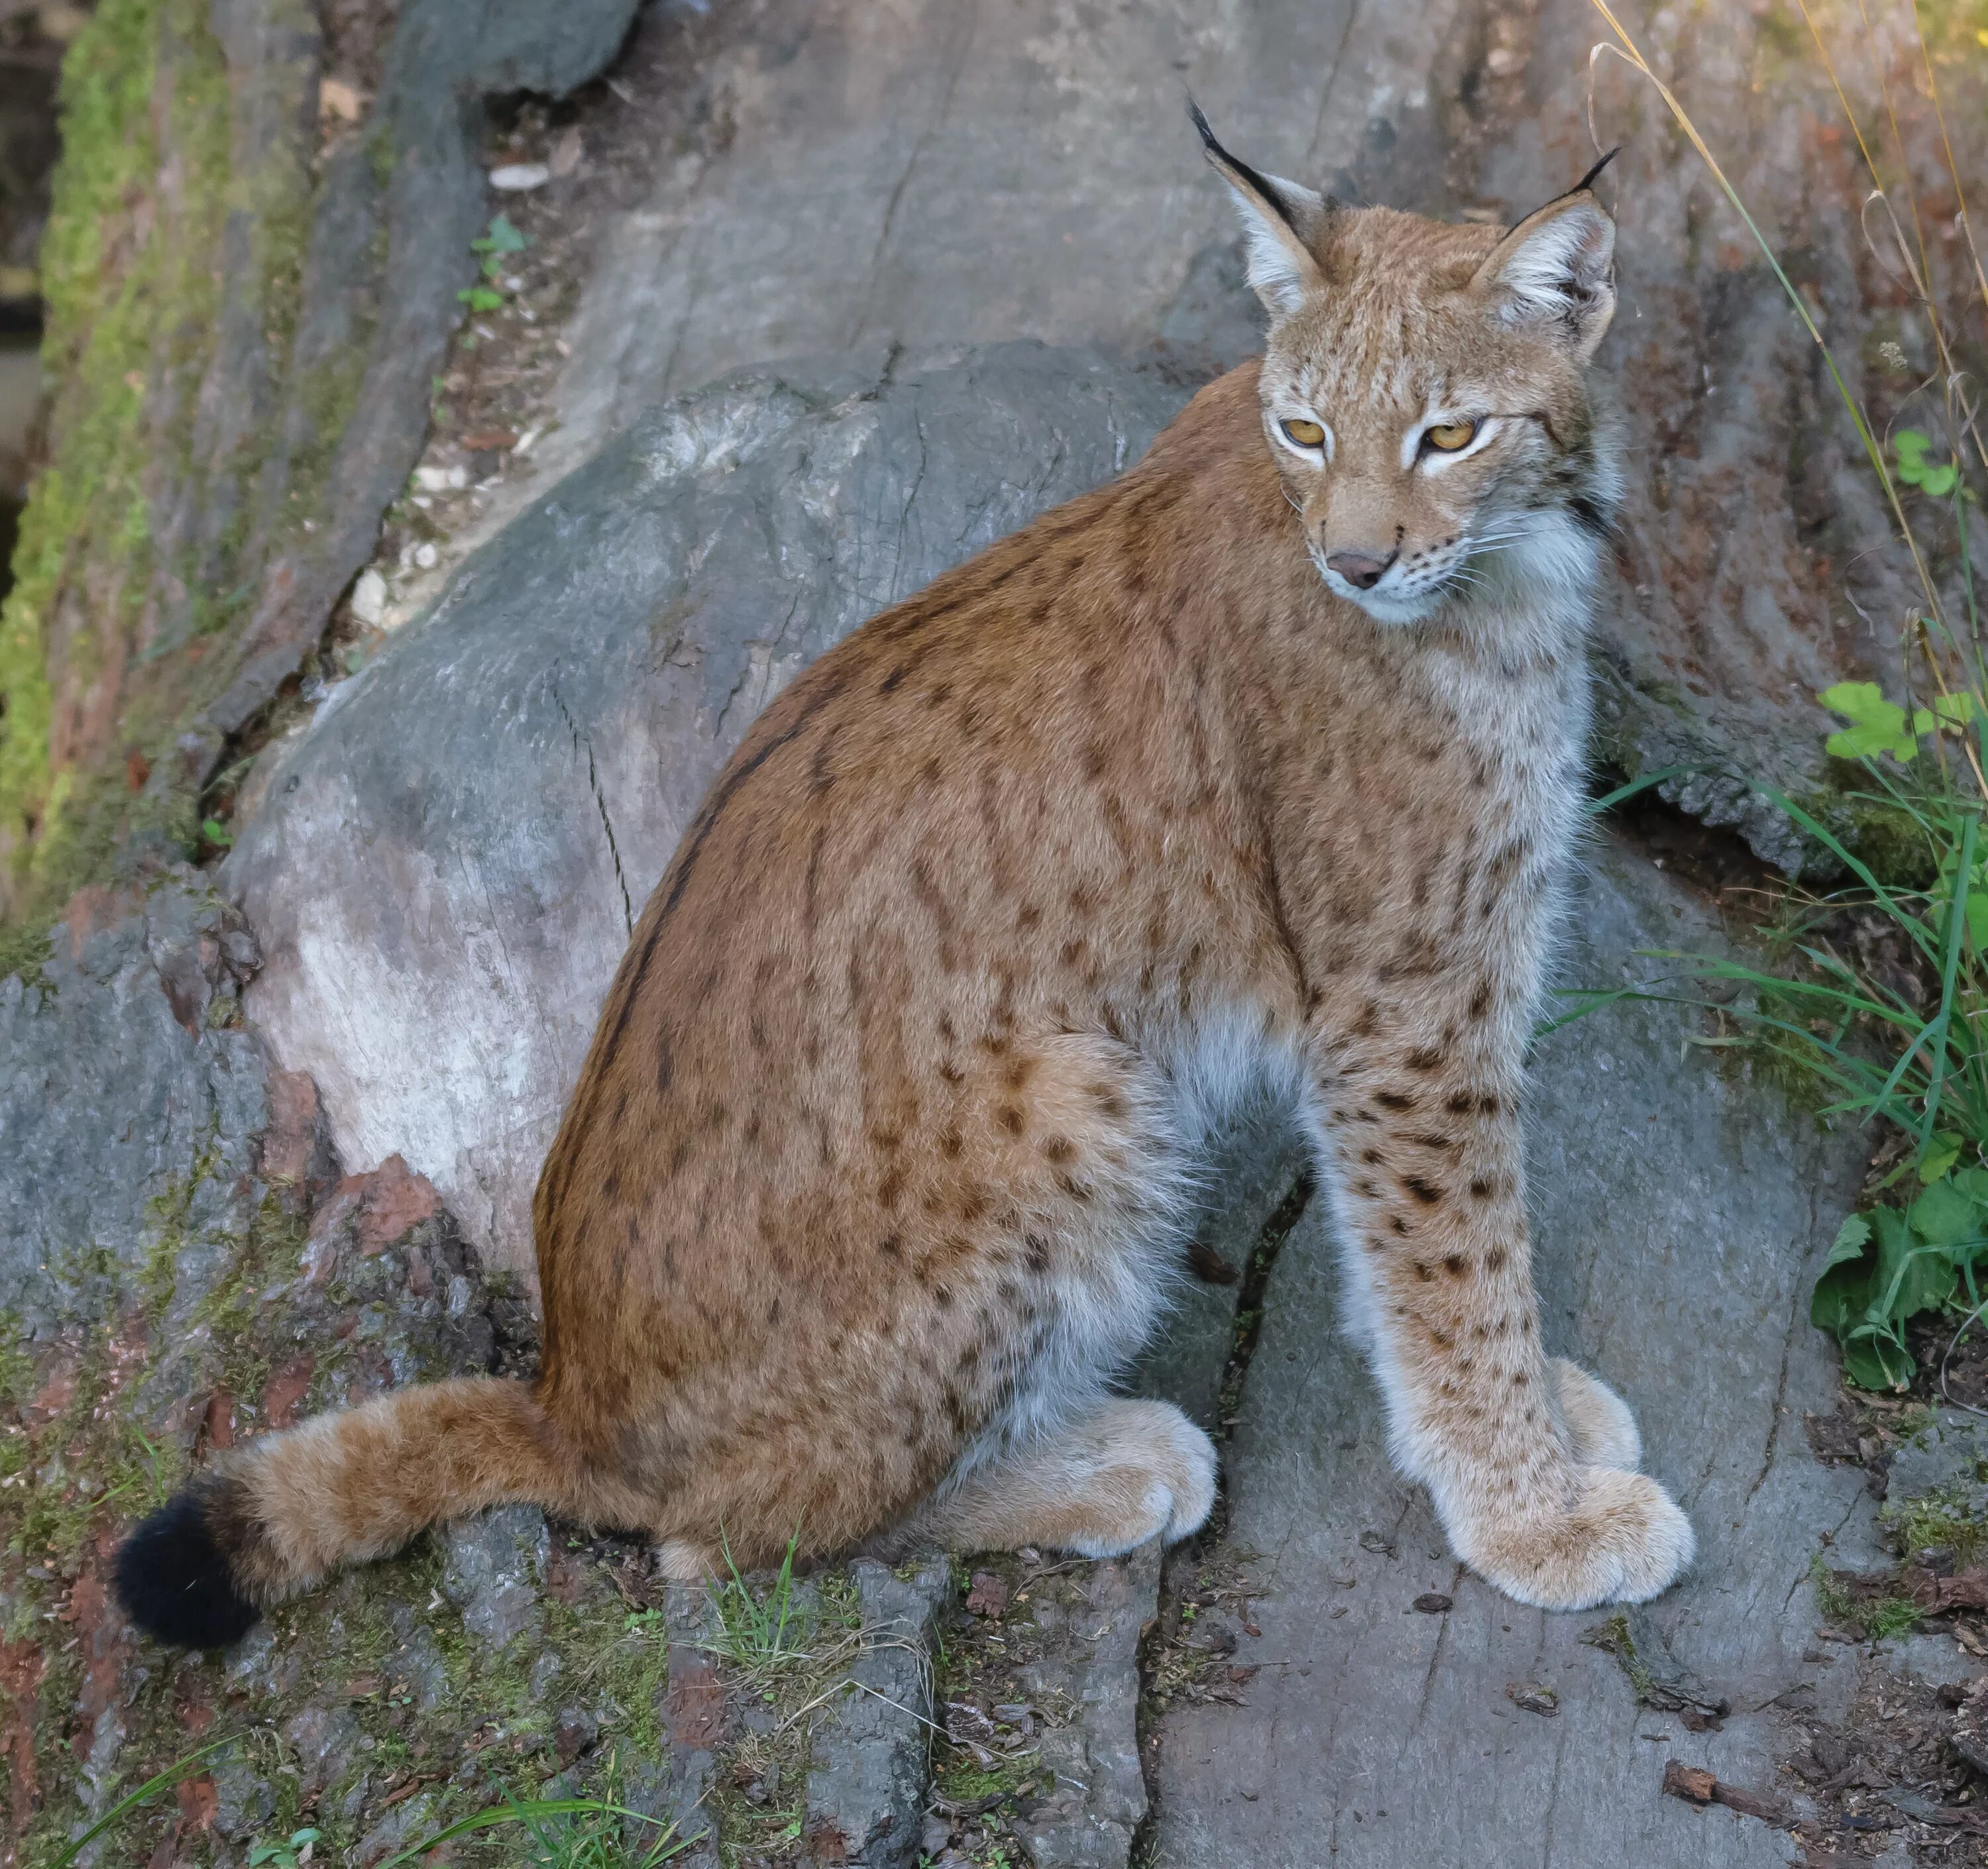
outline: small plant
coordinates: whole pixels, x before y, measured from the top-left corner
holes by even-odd
[[[183,1756],[119,1800],[55,1858],[50,1869],[70,1869],[93,1842],[117,1826],[125,1817],[144,1806],[198,1771],[208,1759],[234,1744],[238,1735],[228,1735]]]
[[[1869,1641],[1883,1641],[1910,1631],[1922,1620],[1922,1612],[1916,1604],[1881,1586],[1874,1591],[1868,1580],[1847,1579],[1828,1570],[1819,1555],[1811,1560],[1810,1578],[1818,1608],[1825,1621],[1856,1629]],[[1849,1586],[1854,1581],[1861,1586],[1854,1590]]]
[[[456,297],[473,313],[501,309],[506,297],[501,285],[508,258],[526,249],[529,244],[526,238],[501,211],[492,218],[485,233],[471,242],[471,250],[479,256],[480,282],[459,290]]]
[[[677,1837],[674,1822],[659,1827],[654,1817],[624,1807],[610,1798],[532,1799],[512,1798],[446,1826],[381,1862],[377,1869],[401,1869],[461,1837],[512,1827],[522,1831],[518,1859],[536,1869],[657,1869],[688,1848],[688,1840]],[[658,1833],[647,1844],[631,1846],[624,1838],[624,1825],[631,1822]]]
[[[762,1594],[756,1594],[734,1563],[727,1539],[722,1541],[729,1577],[712,1593],[719,1623],[718,1632],[706,1646],[749,1678],[766,1676],[793,1665],[816,1659],[809,1646],[818,1617],[813,1607],[797,1602],[793,1573],[798,1534],[789,1543],[780,1568]]]
[[[320,1840],[322,1833],[316,1828],[306,1827],[294,1830],[286,1840],[277,1842],[258,1842],[251,1847],[247,1859],[248,1869],[262,1869],[262,1865],[274,1865],[276,1869],[299,1869],[311,1862],[314,1844]]]
[[[1930,343],[1925,379],[1895,398],[1888,421],[1877,421],[1854,391],[1808,304],[1679,101],[1605,0],[1592,0],[1617,42],[1598,49],[1621,60],[1655,90],[1754,239],[1810,338],[1885,502],[1918,589],[1900,624],[1900,701],[1871,682],[1838,683],[1817,698],[1841,722],[1826,737],[1827,753],[1861,765],[1869,785],[1844,797],[1851,817],[1886,826],[1895,844],[1881,877],[1815,816],[1777,793],[1765,793],[1850,873],[1853,884],[1826,897],[1797,900],[1790,975],[1684,955],[1692,985],[1720,987],[1719,1013],[1743,1027],[1742,1038],[1798,1066],[1824,1115],[1851,1114],[1894,1135],[1878,1158],[1891,1166],[1835,1239],[1811,1304],[1812,1321],[1838,1337],[1850,1380],[1868,1387],[1902,1387],[1916,1372],[1906,1333],[1914,1318],[1950,1312],[1966,1327],[1988,1308],[1979,1279],[1988,1258],[1988,841],[1983,725],[1988,720],[1988,653],[1969,539],[1988,455],[1939,279],[1949,258],[1929,243],[1898,115],[1900,92],[1868,11],[1858,9],[1892,134],[1888,161],[1882,161],[1851,103],[1815,13],[1798,8],[1869,175],[1871,218],[1887,269],[1906,289]],[[1988,286],[1946,130],[1938,69],[1954,52],[1955,19],[1905,5],[1898,11],[1915,66],[1906,93],[1928,104],[1955,203],[1952,302],[1988,304]],[[1832,932],[1855,918],[1905,957],[1898,966],[1874,961],[1875,944],[1841,944]],[[1890,342],[1881,351],[1893,372],[1909,368],[1902,347]]]

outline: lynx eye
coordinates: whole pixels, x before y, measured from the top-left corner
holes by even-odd
[[[1285,436],[1295,444],[1310,449],[1321,447],[1324,438],[1324,430],[1320,424],[1310,421],[1294,419],[1281,421],[1280,426]]]
[[[1477,425],[1474,421],[1435,424],[1425,431],[1423,439],[1427,445],[1441,451],[1456,452],[1467,446],[1476,435]]]

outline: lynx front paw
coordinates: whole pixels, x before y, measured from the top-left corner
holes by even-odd
[[[1638,1603],[1659,1595],[1690,1563],[1696,1552],[1695,1536],[1689,1519],[1659,1485],[1646,1476],[1610,1467],[1589,1465],[1576,1469],[1572,1501],[1557,1512],[1543,1513],[1516,1506],[1485,1511],[1455,1538],[1459,1555],[1494,1585],[1523,1603],[1555,1610],[1578,1610],[1608,1602]]]
[[[1191,1536],[1206,1522],[1215,1498],[1217,1457],[1209,1437],[1171,1404],[1124,1401],[1110,1405],[1100,1419],[1099,1464],[1086,1482],[1087,1507],[1097,1523],[1068,1539],[1067,1547],[1092,1558],[1118,1555],[1157,1537],[1169,1546]]]
[[[1622,1399],[1601,1381],[1565,1359],[1553,1359],[1549,1365],[1575,1464],[1635,1471],[1641,1458],[1640,1437],[1633,1414]]]

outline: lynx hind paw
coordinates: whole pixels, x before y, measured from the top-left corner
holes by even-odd
[[[1555,1358],[1550,1364],[1562,1416],[1567,1428],[1575,1463],[1634,1472],[1639,1465],[1641,1449],[1639,1432],[1631,1410],[1610,1387],[1569,1360]]]

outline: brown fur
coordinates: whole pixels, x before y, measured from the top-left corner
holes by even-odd
[[[1430,1485],[1461,1553],[1516,1593],[1552,1604],[1652,1594],[1689,1554],[1689,1529],[1635,1462],[1634,1424],[1601,1384],[1542,1355],[1528,1260],[1520,1141],[1523,1045],[1577,799],[1584,600],[1537,598],[1494,547],[1457,546],[1486,509],[1562,515],[1604,477],[1584,370],[1597,315],[1546,330],[1506,302],[1513,235],[1330,206],[1229,166],[1258,238],[1292,245],[1296,304],[1276,299],[1270,357],[1208,387],[1124,478],[1041,519],[860,629],[774,701],[725,766],[635,929],[536,1197],[545,1359],[535,1387],[465,1383],[414,1391],[264,1442],[240,1465],[263,1536],[237,1539],[242,1587],[262,1601],[397,1543],[429,1517],[511,1497],[647,1530],[681,1573],[711,1564],[723,1539],[741,1563],[843,1550],[904,1526],[958,1539],[1105,1550],[1192,1529],[1209,1508],[1212,1453],[1176,1410],[1103,1398],[1157,1312],[1192,1142],[1182,1100],[1239,1051],[1284,1071],[1319,1135],[1401,1458]],[[1402,424],[1463,384],[1511,420],[1496,444],[1440,475],[1398,461]],[[1345,542],[1398,547],[1412,621],[1387,622],[1337,593],[1318,562]],[[1270,425],[1300,404],[1334,425],[1330,461],[1295,459]]]

